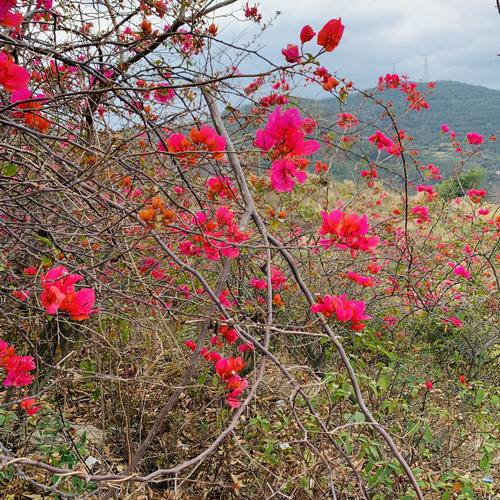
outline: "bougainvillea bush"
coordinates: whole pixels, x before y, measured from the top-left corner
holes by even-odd
[[[0,482],[7,498],[192,498],[491,498],[498,492],[499,328],[500,211],[480,185],[461,190],[460,182],[469,164],[494,137],[471,132],[460,138],[445,124],[436,132],[456,150],[458,198],[441,197],[434,186],[442,180],[438,165],[420,165],[410,133],[398,128],[399,115],[426,112],[431,84],[420,86],[404,75],[384,74],[364,98],[380,106],[380,126],[344,109],[356,85],[340,74],[342,68],[325,68],[324,55],[341,45],[345,27],[340,16],[303,29],[276,49],[272,63],[255,51],[255,38],[231,40],[231,22],[247,25],[249,37],[273,26],[252,3],[165,0],[89,3],[0,1],[0,251],[0,363],[4,390],[0,391]],[[338,99],[338,115],[325,123],[315,119],[294,95],[308,85]],[[406,109],[396,110],[382,98],[388,88],[406,95]],[[355,182],[337,183],[330,171],[338,164],[350,165]],[[248,58],[259,71],[245,74]]]

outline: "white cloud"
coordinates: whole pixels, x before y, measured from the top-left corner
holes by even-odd
[[[500,52],[500,17],[492,0],[310,0],[294,3],[289,0],[261,0],[259,9],[267,20],[278,10],[283,11],[273,26],[263,34],[261,41],[266,47],[264,51],[270,58],[279,61],[281,49],[288,43],[297,43],[300,30],[303,25],[310,24],[317,32],[328,19],[341,17],[346,27],[341,45],[332,53],[323,56],[321,62],[329,69],[351,78],[361,87],[373,86],[379,75],[395,70],[420,80],[424,74],[424,54],[428,54],[428,66],[431,79],[451,79],[500,89],[500,57],[495,56]]]

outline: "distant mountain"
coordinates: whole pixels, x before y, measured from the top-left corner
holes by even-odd
[[[407,134],[415,137],[414,146],[419,152],[419,161],[423,164],[433,163],[439,166],[446,177],[455,172],[455,164],[465,158],[454,151],[448,140],[449,136],[441,137],[441,124],[447,124],[457,135],[457,139],[462,141],[468,132],[476,132],[487,138],[493,135],[500,135],[500,91],[453,81],[439,81],[426,99],[430,109],[423,109],[418,112],[411,110],[398,121],[399,128],[405,130]],[[375,129],[383,130],[390,127],[390,119],[380,117],[383,110],[371,100],[358,93],[350,95],[345,104],[334,98],[319,100],[300,99],[300,105],[306,114],[321,120],[322,124],[333,128],[339,112],[350,112],[360,119],[359,127],[364,136],[372,134]],[[481,157],[474,157],[466,163],[466,170],[479,165],[488,171],[487,186],[494,198],[500,199],[500,138],[496,141],[486,141]],[[373,91],[373,97],[387,102],[392,102],[394,112],[397,116],[407,107],[406,95],[397,90]],[[426,83],[419,83],[417,89],[424,93],[428,91]]]

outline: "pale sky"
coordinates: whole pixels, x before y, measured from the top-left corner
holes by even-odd
[[[429,77],[430,81],[442,80],[454,80],[486,87],[500,89],[500,31],[500,19],[495,0],[261,0],[257,2],[250,0],[249,6],[259,3],[259,9],[266,22],[278,10],[283,12],[259,40],[263,54],[279,64],[282,60],[281,51],[289,42],[300,45],[299,34],[302,27],[308,23],[317,33],[328,19],[341,17],[345,28],[341,43],[333,52],[322,56],[320,62],[331,72],[352,79],[358,88],[367,88],[375,86],[379,76],[394,72],[407,75],[413,80],[425,79],[425,53]],[[314,39],[305,47],[315,51],[317,47]]]

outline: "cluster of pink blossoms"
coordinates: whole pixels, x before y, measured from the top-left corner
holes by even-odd
[[[97,312],[99,310],[92,310],[95,300],[94,290],[87,288],[75,292],[74,284],[84,278],[82,275],[74,274],[69,274],[67,270],[64,266],[59,266],[52,269],[45,274],[42,273],[42,286],[44,291],[41,296],[41,303],[45,308],[47,313],[54,315],[59,311],[69,313],[72,319],[78,321],[88,319],[89,314]]]
[[[192,236],[192,241],[188,239],[184,240],[179,243],[179,250],[182,255],[197,256],[204,252],[207,259],[214,261],[220,260],[221,255],[224,257],[236,258],[239,254],[238,244],[248,240],[249,236],[239,231],[239,227],[234,221],[235,215],[231,210],[224,206],[219,206],[214,217],[210,218],[205,212],[197,212],[191,220],[191,226],[196,226],[202,230],[203,235],[197,235]],[[202,247],[195,244],[196,243],[201,243]]]
[[[389,154],[396,155],[400,155],[401,153],[400,149],[391,139],[387,137],[380,131],[376,131],[374,135],[368,137],[368,141],[376,145],[379,150],[385,149]]]
[[[32,377],[28,372],[36,368],[33,357],[27,356],[19,356],[15,354],[14,346],[10,346],[0,338],[0,363],[7,373],[7,377],[3,383],[6,386],[24,386],[29,385],[32,381]]]
[[[353,257],[357,255],[357,250],[367,252],[372,250],[379,244],[379,237],[375,236],[368,237],[366,235],[370,229],[366,214],[361,217],[355,214],[347,214],[340,210],[335,210],[329,213],[322,211],[323,223],[321,227],[318,231],[319,235],[331,234],[334,238],[326,239],[320,239],[319,242],[323,247],[328,248],[333,245],[342,250],[350,249]]]
[[[304,140],[306,133],[312,132],[316,125],[312,119],[301,119],[298,109],[290,109],[281,114],[281,109],[279,105],[276,110],[270,114],[265,129],[257,130],[254,145],[269,153],[274,160],[270,171],[272,187],[277,191],[284,192],[291,192],[296,182],[303,184],[306,180],[307,174],[303,171],[299,170],[302,164],[299,157],[310,155],[320,148],[320,144],[313,140]]]
[[[453,271],[454,274],[458,276],[462,276],[463,278],[468,279],[470,278],[470,273],[468,270],[467,271],[463,265],[462,265],[455,267],[455,269]]]
[[[344,322],[351,321],[351,330],[363,330],[366,325],[362,323],[363,320],[370,319],[371,316],[364,314],[365,310],[365,304],[363,301],[347,300],[345,293],[339,297],[326,295],[322,298],[318,295],[317,302],[311,306],[311,313],[320,313],[328,318],[333,315],[340,321]]]
[[[271,271],[271,285],[273,290],[279,290],[286,281],[286,277],[282,274],[280,270],[273,268]],[[263,279],[257,279],[253,278],[250,283],[253,288],[260,290],[267,289],[267,281]]]
[[[430,221],[429,214],[429,210],[427,207],[423,206],[414,206],[416,207],[412,207],[410,211],[413,215],[417,216],[416,221],[419,224]]]
[[[410,102],[410,109],[418,111],[423,108],[428,110],[429,106],[421,92],[416,90],[417,84],[413,82],[408,82],[408,76],[404,75],[388,74],[384,77],[379,77],[378,88],[381,92],[385,89],[398,89],[407,95],[406,100]],[[428,82],[428,88],[433,88],[436,84],[433,82]]]
[[[467,136],[468,142],[472,145],[478,145],[484,142],[483,141],[484,136],[482,136],[476,133],[472,132],[473,133],[468,133]]]

